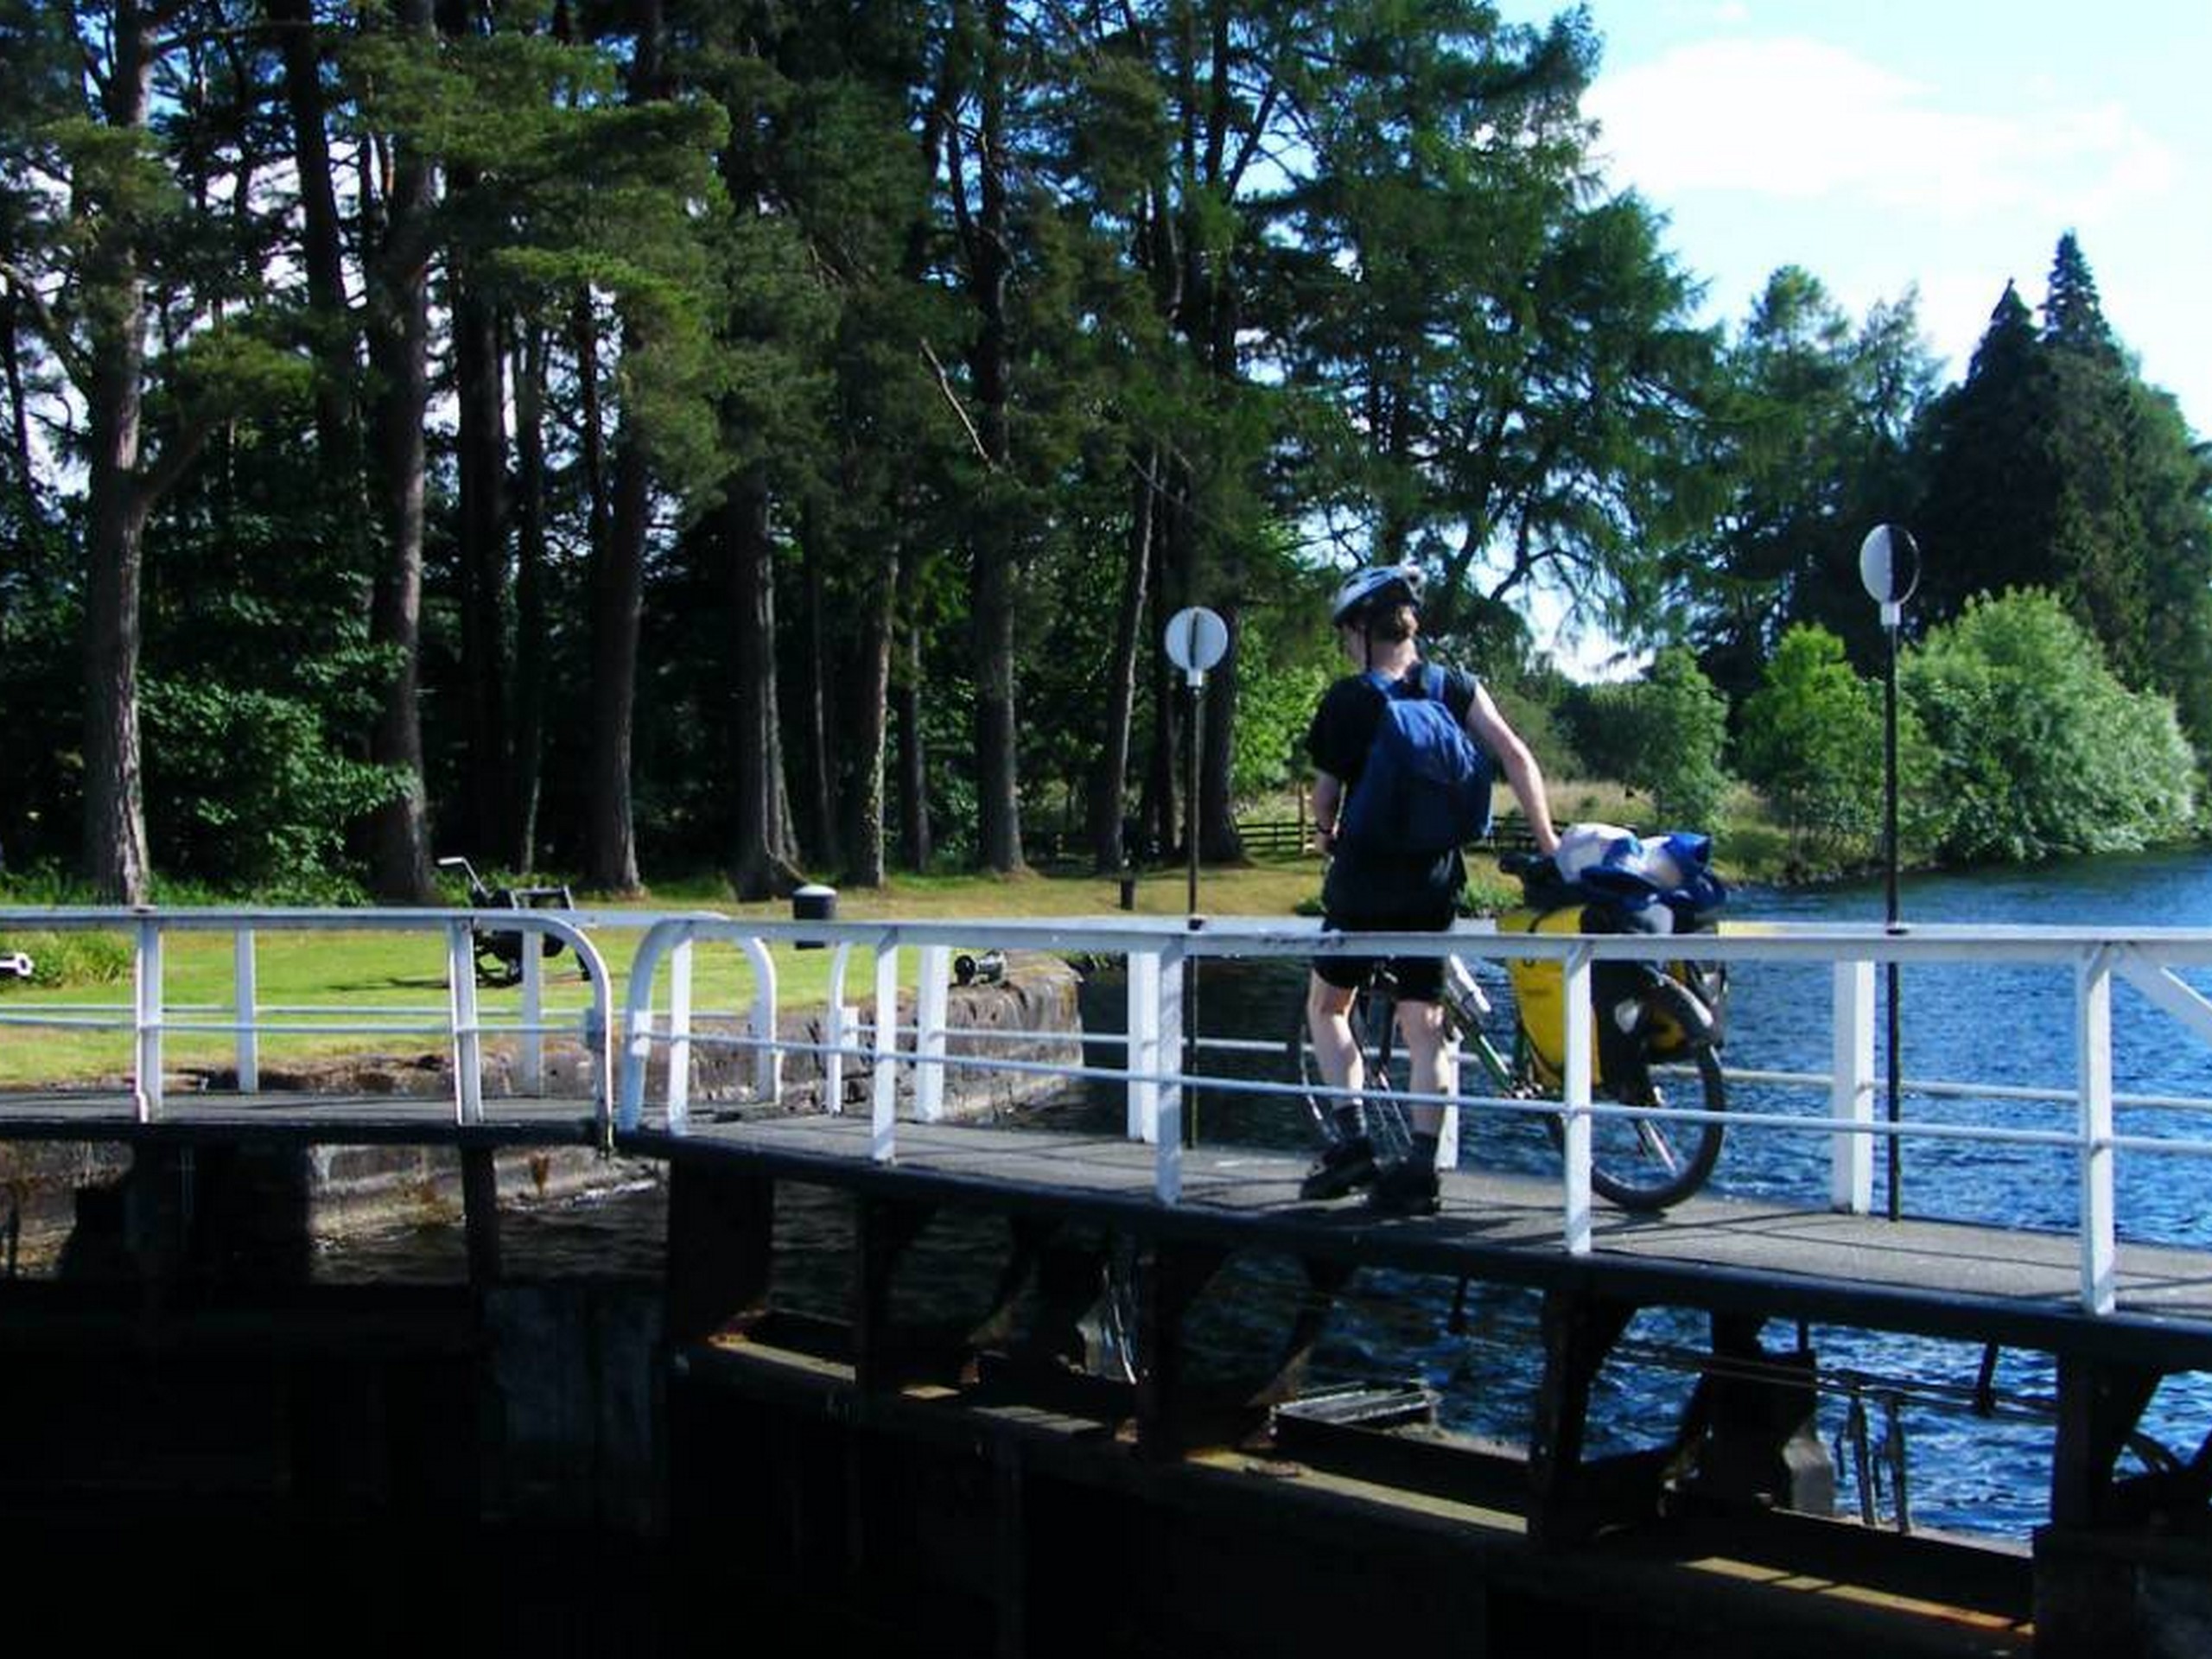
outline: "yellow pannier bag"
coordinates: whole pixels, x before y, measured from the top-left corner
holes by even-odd
[[[1504,965],[1516,1001],[1520,1029],[1529,1046],[1539,1076],[1548,1086],[1558,1086],[1563,1074],[1565,1025],[1563,966],[1557,958],[1509,958]],[[1583,906],[1573,905],[1541,911],[1522,906],[1501,912],[1495,922],[1499,933],[1575,934],[1585,931]],[[1647,1057],[1662,1060],[1681,1053],[1688,1040],[1682,1027],[1664,1007],[1649,1007],[1642,1036]],[[1725,991],[1724,970],[1717,967],[1702,970],[1688,959],[1673,959],[1663,963],[1664,973],[1695,993],[1717,1016]],[[1605,1082],[1595,1010],[1603,986],[1594,984],[1591,1052],[1593,1090]]]
[[[1563,966],[1558,958],[1509,958],[1504,965],[1516,1001],[1520,1029],[1530,1046],[1534,1058],[1548,1084],[1556,1084],[1564,1071],[1565,999]],[[1582,906],[1571,906],[1544,911],[1519,906],[1499,913],[1495,923],[1500,934],[1573,934],[1582,931]],[[1602,1083],[1593,1022],[1592,1048],[1592,1088]]]

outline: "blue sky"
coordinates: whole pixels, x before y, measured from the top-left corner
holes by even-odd
[[[1686,269],[1709,283],[1708,315],[1736,325],[1774,268],[1795,263],[1813,272],[1854,317],[1916,285],[1923,331],[1959,377],[2008,277],[2037,307],[2059,235],[2075,230],[2096,278],[2107,320],[2152,383],[2174,392],[2194,429],[2212,432],[2212,8],[2197,0],[1589,0],[1605,51],[1584,108],[1603,126],[1598,148],[1615,187],[1633,187],[1672,221],[1667,241]],[[1502,0],[1509,21],[1540,22],[1563,8],[1528,0]]]

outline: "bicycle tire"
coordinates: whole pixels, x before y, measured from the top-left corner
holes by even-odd
[[[1617,1207],[1635,1213],[1656,1213],[1677,1205],[1700,1190],[1711,1175],[1722,1149],[1723,1125],[1711,1122],[1683,1122],[1606,1114],[1592,1121],[1592,1189]],[[1715,1053],[1707,1046],[1686,1057],[1694,1071],[1701,1110],[1717,1115],[1726,1111],[1726,1082]],[[1662,1108],[1669,1103],[1659,1078],[1649,1079],[1644,1103]]]

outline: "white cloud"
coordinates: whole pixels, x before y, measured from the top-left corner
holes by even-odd
[[[1615,177],[1663,203],[1700,191],[1726,191],[1800,200],[1842,196],[1889,209],[1958,217],[2050,201],[2066,221],[2091,222],[2114,202],[2169,192],[2178,172],[2170,150],[2115,102],[2070,107],[2044,103],[1992,115],[1943,107],[1941,88],[1891,70],[1857,53],[1814,38],[1720,39],[1684,46],[1599,79],[1586,103],[1602,124],[1601,149],[1613,162]]]

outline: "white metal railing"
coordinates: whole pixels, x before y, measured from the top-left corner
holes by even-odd
[[[1123,1099],[1125,1133],[1154,1146],[1154,1195],[1165,1205],[1181,1199],[1185,1106],[1192,1090],[1290,1100],[1306,1092],[1288,1080],[1250,1080],[1208,1071],[1208,1057],[1249,1043],[1185,1041],[1184,967],[1217,959],[1389,955],[1554,960],[1561,966],[1568,1008],[1563,1098],[1541,1104],[1465,1092],[1440,1103],[1471,1111],[1553,1115],[1562,1126],[1561,1240],[1571,1253],[1592,1249],[1591,1128],[1621,1109],[1593,1097],[1589,1007],[1595,964],[1692,954],[1737,965],[1787,961],[1827,970],[1827,1071],[1730,1070],[1731,1082],[1809,1091],[1823,1108],[1812,1116],[1731,1106],[1729,1128],[1825,1137],[1826,1203],[1837,1211],[1865,1214],[1872,1201],[1874,1152],[1891,1138],[2062,1150],[2071,1160],[2082,1305],[2107,1313],[2117,1301],[2117,1156],[2212,1157],[2212,1128],[2155,1135],[2123,1131],[2121,1112],[2212,1113],[2212,1065],[2205,1095],[2117,1089],[2113,1053],[2114,982],[2133,987],[2195,1055],[2212,1052],[2212,1006],[2180,974],[2212,966],[2212,931],[1923,927],[1892,935],[1878,926],[1755,925],[1697,938],[1501,934],[1478,923],[1440,934],[1323,936],[1312,922],[1111,918],[1047,921],[752,922],[712,915],[513,911],[0,909],[0,940],[34,931],[107,931],[131,942],[130,1000],[104,1004],[0,997],[0,1033],[16,1027],[99,1028],[129,1035],[135,1116],[146,1122],[162,1116],[164,1045],[174,1033],[230,1033],[241,1091],[258,1083],[264,1042],[283,1035],[436,1033],[451,1046],[455,1120],[483,1121],[482,1041],[492,1033],[516,1038],[518,1092],[542,1085],[544,1037],[578,1030],[591,1057],[593,1100],[603,1137],[654,1125],[688,1134],[694,1051],[720,1046],[748,1057],[753,1098],[779,1098],[785,1055],[808,1052],[821,1060],[830,1109],[841,1106],[847,1067],[869,1066],[870,1156],[894,1160],[901,1115],[930,1121],[944,1113],[945,1075],[955,1067],[1112,1086]],[[1875,966],[2044,964],[2070,981],[2071,1073],[2044,1084],[1908,1076],[1904,1090],[1916,1097],[1985,1103],[2055,1102],[2069,1110],[2063,1123],[2034,1128],[1983,1120],[1888,1122],[1877,1111]],[[997,1045],[1078,1039],[1076,1033],[968,1032],[950,1022],[946,993],[953,950],[984,939],[1002,949],[1081,953],[1127,964],[1127,1022],[1122,1033],[1083,1034],[1078,1056],[1103,1042],[1120,1046],[1121,1065],[1025,1057]],[[256,938],[265,932],[431,932],[443,940],[444,999],[438,1006],[334,1008],[264,1001]],[[539,951],[523,950],[518,1013],[493,1014],[477,1000],[472,931],[478,927],[566,944],[588,973],[584,1007],[556,1014],[545,1007]],[[821,1040],[779,1035],[776,944],[830,946],[829,995]],[[165,998],[163,945],[180,932],[232,936],[230,1003],[188,1007]],[[706,1024],[694,989],[692,956],[700,946],[736,950],[748,965],[751,988],[724,1031]],[[643,928],[620,1028],[620,1090],[615,1085],[610,975],[587,926]],[[868,957],[863,1006],[845,1002],[855,955]],[[901,1016],[904,953],[918,957],[912,1019]],[[1637,1113],[1696,1122],[1699,1110],[1671,1108]]]
[[[264,1040],[296,1036],[416,1034],[442,1036],[450,1049],[455,1122],[467,1126],[485,1122],[481,1043],[487,1034],[516,1037],[516,1093],[533,1096],[543,1089],[546,1037],[574,1032],[589,1054],[594,1116],[604,1124],[612,1093],[608,1045],[613,1000],[607,963],[584,930],[607,918],[553,910],[397,910],[83,908],[0,909],[0,938],[57,932],[104,932],[125,937],[132,954],[131,998],[127,1004],[0,998],[0,1027],[128,1031],[132,1051],[130,1091],[137,1122],[151,1123],[163,1116],[164,1046],[171,1033],[231,1035],[238,1091],[258,1090]],[[440,1004],[340,1007],[327,1003],[276,1004],[261,1000],[258,940],[270,933],[423,932],[442,939],[445,996]],[[232,999],[227,1005],[170,1003],[164,995],[164,944],[175,934],[230,933]],[[523,935],[531,944],[519,952],[519,1008],[512,1018],[489,1014],[479,1000],[474,945],[477,929]],[[574,1017],[554,1018],[545,1004],[541,938],[555,939],[573,951],[587,985],[582,1008]]]
[[[1624,1109],[1592,1097],[1592,969],[1600,962],[1663,960],[1687,954],[1733,964],[1785,961],[1828,969],[1829,1071],[1730,1072],[1731,1079],[1813,1090],[1825,1103],[1819,1116],[1730,1109],[1730,1129],[1813,1134],[1828,1140],[1826,1202],[1837,1211],[1866,1214],[1872,1204],[1875,1150],[1891,1137],[2063,1149],[2075,1160],[2082,1305],[2101,1314],[2117,1305],[2116,1152],[2145,1152],[2194,1159],[2212,1156],[2212,1129],[2183,1137],[2122,1135],[2114,1125],[2117,1107],[2212,1111],[2212,1096],[2116,1092],[2113,1083],[2113,983],[2123,980],[2172,1019],[2176,1037],[2212,1048],[2212,1004],[2180,978],[2180,969],[2212,966],[2212,931],[1924,926],[1894,934],[1878,926],[1761,925],[1694,938],[1501,934],[1484,924],[1463,924],[1446,934],[1323,935],[1314,923],[1110,918],[1052,921],[755,922],[701,915],[664,919],[646,932],[630,981],[626,1053],[614,1128],[626,1132],[648,1126],[647,1058],[665,1047],[669,1064],[659,1123],[673,1135],[689,1133],[686,1071],[690,1046],[709,1039],[753,1052],[764,1098],[779,1087],[774,1058],[793,1052],[816,1054],[833,1083],[825,1097],[836,1110],[845,1064],[871,1066],[869,1156],[894,1160],[899,1118],[939,1116],[945,1072],[953,1066],[1039,1074],[1118,1087],[1126,1100],[1126,1134],[1155,1147],[1154,1198],[1168,1205],[1181,1198],[1184,1104],[1190,1090],[1291,1097],[1302,1088],[1210,1073],[1185,1049],[1183,970],[1186,962],[1338,954],[1555,960],[1562,969],[1567,1007],[1563,1097],[1543,1104],[1465,1092],[1438,1103],[1480,1111],[1552,1114],[1562,1125],[1561,1238],[1579,1255],[1592,1249],[1592,1125]],[[1984,1122],[1885,1122],[1878,1112],[1875,967],[1886,963],[2045,964],[2072,976],[2073,1077],[2048,1088],[1914,1077],[1909,1092],[1949,1098],[2058,1102],[2072,1107],[2070,1122],[2046,1129]],[[981,938],[1008,950],[1072,951],[1126,962],[1128,1015],[1122,1065],[1061,1064],[949,1051],[944,990],[951,950]],[[691,1027],[689,952],[707,942],[743,950],[754,963],[756,993],[750,1022],[743,1031],[708,1039]],[[836,950],[823,1042],[778,1037],[771,944],[826,945]],[[843,1003],[850,957],[871,957],[869,1009],[864,1018]],[[913,1018],[900,1024],[901,956],[912,950],[919,957]],[[664,967],[671,976],[668,1018],[657,1023],[652,998]],[[1707,1114],[1669,1107],[1636,1114],[1694,1123]]]

